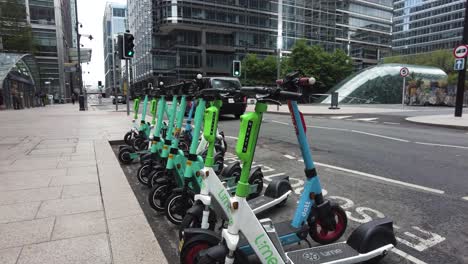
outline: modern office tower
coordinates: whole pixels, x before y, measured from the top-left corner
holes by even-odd
[[[121,92],[120,85],[120,61],[115,54],[116,50],[116,35],[125,33],[126,25],[126,5],[108,2],[106,5],[103,22],[103,40],[104,52],[105,74],[105,88],[106,94],[111,95],[115,92],[120,93]]]
[[[173,80],[193,78],[197,72],[209,75],[231,75],[232,60],[242,59],[248,53],[255,53],[261,56],[272,55],[287,56],[296,41],[305,37],[311,44],[319,44],[329,52],[341,47],[352,56],[358,68],[377,63],[378,57],[390,51],[390,41],[392,5],[391,0],[370,1],[360,0],[209,0],[202,1],[194,0],[158,0],[152,1],[140,0],[129,1],[128,11],[130,31],[135,35],[136,52],[132,64],[134,81],[137,87],[145,87],[146,83],[161,77]]]
[[[466,4],[467,0],[438,0],[432,1],[410,0],[402,0],[398,1],[394,1],[393,34],[392,46],[394,55],[404,55],[422,53],[440,49],[451,49],[461,42],[463,32],[464,12],[464,8]]]
[[[338,15],[337,26],[339,35],[335,36],[337,41],[343,44],[341,46],[353,60],[354,69],[362,69],[377,64],[380,59],[391,54],[392,28],[392,0],[349,0],[347,1],[337,1],[340,3],[337,8]]]

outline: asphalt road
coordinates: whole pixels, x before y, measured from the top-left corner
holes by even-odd
[[[417,125],[405,121],[403,115],[352,115],[345,117],[328,116],[314,117],[305,117],[307,132],[320,178],[328,198],[340,203],[347,212],[349,223],[344,239],[360,224],[380,217],[387,216],[393,219],[398,241],[397,249],[386,257],[382,263],[468,263],[468,213],[468,131]],[[300,194],[303,183],[303,166],[294,131],[288,115],[265,114],[256,153],[255,165],[262,167],[265,176],[286,174],[290,176],[295,192]],[[139,165],[135,164],[128,166],[122,166],[135,193],[170,263],[178,262],[176,229],[162,216],[154,212],[147,204],[147,189],[140,185],[134,176]],[[239,121],[225,116],[218,124],[227,136],[229,148],[225,163],[233,162],[236,158],[232,153],[235,145]],[[261,215],[277,221],[285,220],[294,212],[297,196],[290,198],[283,208]]]

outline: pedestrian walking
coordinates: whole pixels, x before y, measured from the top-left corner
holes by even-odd
[[[72,104],[74,105],[76,100],[76,96],[75,93],[72,93],[71,98]]]

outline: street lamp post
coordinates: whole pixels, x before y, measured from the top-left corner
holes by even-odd
[[[81,111],[85,111],[84,102],[83,88],[82,77],[81,59],[80,46],[80,40],[81,34],[80,36],[79,32],[78,9],[77,0],[75,0],[75,17],[76,15],[75,27],[77,38],[77,61],[78,59],[77,69],[79,81],[78,84],[80,92],[78,103],[80,112]]]

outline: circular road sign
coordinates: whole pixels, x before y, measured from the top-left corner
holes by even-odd
[[[455,58],[465,58],[468,53],[468,47],[464,45],[459,45],[453,50],[453,54]]]
[[[404,67],[400,69],[400,76],[405,77],[409,75],[409,69],[406,67]]]

